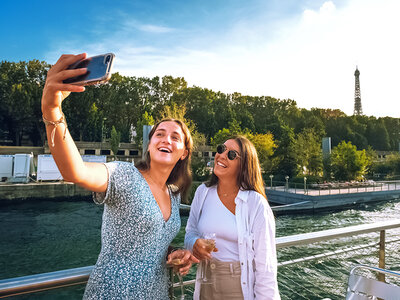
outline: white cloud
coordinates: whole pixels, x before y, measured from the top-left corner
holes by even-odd
[[[173,29],[168,27],[152,25],[150,24],[145,24],[143,25],[139,25],[138,28],[143,31],[151,33],[165,33],[173,31]]]
[[[205,63],[201,73],[184,75],[192,82],[211,88],[228,92],[237,91],[253,95],[268,95],[280,98],[290,98],[296,100],[299,106],[309,108],[313,107],[338,108],[349,114],[353,114],[354,100],[354,71],[357,64],[360,70],[361,94],[364,113],[368,115],[400,117],[394,108],[400,100],[397,91],[397,71],[400,66],[397,57],[400,49],[399,41],[396,37],[400,22],[396,15],[400,7],[398,1],[350,1],[347,6],[337,9],[332,2],[328,1],[323,4],[318,11],[305,10],[301,18],[289,20],[284,24],[274,40],[263,40],[262,35],[253,34],[258,43],[256,47],[246,49],[244,44],[230,45],[217,51],[218,61],[209,73],[211,63]],[[236,31],[238,37],[246,29]],[[264,28],[257,28],[261,33]],[[257,44],[253,41],[246,44]]]
[[[145,24],[135,19],[130,16],[121,15],[122,20],[123,20],[121,25],[119,28],[118,32],[116,32],[117,36],[122,34],[120,33],[128,33],[133,34],[137,30],[147,33],[153,33],[157,34],[162,33],[166,33],[173,32],[174,28],[159,25],[155,24]]]
[[[397,15],[400,10],[400,0],[349,0],[344,6],[335,6],[334,1],[327,1],[317,9],[305,8],[302,14],[273,22],[261,22],[263,15],[258,16],[255,20],[240,21],[222,36],[215,36],[215,31],[203,36],[194,35],[190,38],[182,38],[175,46],[161,47],[150,44],[144,45],[135,40],[118,38],[86,48],[95,50],[113,47],[117,56],[114,70],[130,76],[145,76],[150,77],[167,75],[182,76],[191,84],[227,93],[234,92],[251,95],[266,95],[278,98],[290,98],[296,100],[299,107],[339,108],[349,115],[353,114],[354,98],[354,72],[357,64],[361,73],[361,96],[364,113],[368,115],[400,117],[395,108],[399,104],[398,80],[400,41],[397,37],[400,20]],[[121,28],[125,33],[135,28],[152,32],[168,33],[167,39],[180,30],[154,25],[144,25],[130,21]],[[198,44],[201,37],[202,45],[196,48],[190,45]]]

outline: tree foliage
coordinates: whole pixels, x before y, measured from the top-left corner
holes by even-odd
[[[336,180],[348,181],[353,180],[363,180],[366,173],[369,162],[365,149],[361,150],[357,150],[357,147],[350,142],[343,141],[332,150],[331,163],[333,175]]]
[[[143,143],[143,126],[146,125],[154,125],[155,123],[153,117],[146,111],[145,111],[142,116],[142,117],[138,122],[136,126],[136,135],[135,139],[137,147],[140,148],[142,147]]]
[[[115,159],[120,145],[121,133],[117,131],[113,125],[112,127],[110,140],[110,144],[111,150],[113,153]]]
[[[139,146],[141,139],[141,124],[151,118],[158,120],[166,116],[172,116],[184,120],[192,132],[196,148],[206,144],[214,145],[222,142],[233,135],[242,134],[252,138],[264,167],[269,172],[283,176],[314,175],[321,174],[322,162],[320,147],[322,137],[331,137],[332,146],[337,146],[344,141],[349,141],[358,149],[369,149],[377,151],[398,151],[400,139],[400,118],[379,118],[368,116],[348,116],[338,109],[299,109],[293,99],[279,99],[268,96],[250,96],[237,93],[227,94],[196,86],[189,87],[184,78],[168,76],[148,78],[144,77],[123,76],[115,72],[109,82],[98,86],[89,86],[84,93],[73,93],[63,103],[63,110],[66,116],[71,134],[75,140],[88,141],[100,141],[102,133],[110,138],[113,126],[120,135],[121,142],[131,142],[132,128],[136,128],[137,136],[136,141]],[[43,145],[45,140],[45,132],[41,116],[40,98],[49,66],[46,62],[34,60],[26,62],[0,61],[0,141],[11,140],[13,145],[29,144],[34,145]]]
[[[293,147],[294,155],[299,173],[309,176],[318,176],[322,175],[323,166],[322,161],[322,157],[321,140],[316,133],[314,129],[306,128],[298,134],[296,138],[294,143],[296,147]]]

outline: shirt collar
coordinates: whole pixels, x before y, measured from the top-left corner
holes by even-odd
[[[247,202],[248,198],[249,192],[248,190],[239,189],[239,191],[236,197],[236,199],[239,199],[243,201],[243,202]]]

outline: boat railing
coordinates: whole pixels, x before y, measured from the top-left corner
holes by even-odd
[[[269,190],[280,191],[297,194],[303,194],[307,195],[316,196],[336,194],[343,194],[354,193],[367,192],[390,191],[400,191],[400,181],[386,181],[382,182],[368,181],[363,182],[325,183],[318,184],[316,183],[312,183],[310,184],[305,182],[303,183],[294,182],[286,181],[288,182],[278,181],[271,181],[266,184],[266,189]]]
[[[354,265],[361,263],[387,269],[394,268],[400,269],[400,254],[398,250],[400,246],[400,219],[369,224],[365,224],[280,237],[276,237],[276,243],[278,259],[278,277],[279,287],[282,299],[301,299],[344,298],[349,271]],[[0,298],[64,287],[80,284],[85,284],[93,267],[84,267],[53,272],[0,280]],[[195,279],[183,281],[189,293],[193,292],[193,286]],[[174,288],[179,283],[173,283]]]

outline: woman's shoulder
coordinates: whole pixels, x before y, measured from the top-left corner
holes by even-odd
[[[256,191],[252,190],[249,190],[248,193],[248,203],[254,207],[270,207],[268,202],[266,198],[261,194]]]
[[[248,194],[248,199],[252,201],[261,202],[265,201],[265,202],[267,201],[265,197],[261,194],[256,191],[252,190],[248,190],[246,191],[250,194]]]
[[[133,163],[129,162],[121,161],[113,161],[105,163],[105,165],[115,167],[132,167],[136,168]]]
[[[209,187],[207,187],[205,183],[201,183],[196,189],[193,200],[192,204],[195,203],[201,203],[203,199],[204,199],[206,194],[209,189]]]
[[[196,190],[196,194],[203,194],[207,192],[207,191],[211,189],[216,188],[216,185],[210,186],[209,186],[205,183],[203,183],[199,185]]]

